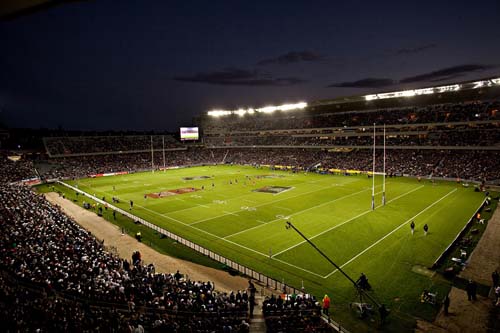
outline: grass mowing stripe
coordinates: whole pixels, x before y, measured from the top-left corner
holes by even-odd
[[[482,200],[481,202],[477,208],[473,213],[469,220],[469,221],[473,219],[475,216],[477,211],[479,211],[484,204],[487,199],[488,198],[484,198],[483,202]],[[467,228],[468,224],[465,224],[463,228],[458,232],[455,238],[456,239],[457,239],[461,232],[466,228]],[[452,246],[453,242],[451,242],[450,245],[448,245],[447,249],[442,253],[447,252],[448,248],[449,248]],[[438,254],[440,255],[433,261],[435,262],[440,258],[442,254]]]
[[[173,221],[194,229],[200,232],[211,236],[217,239],[222,240],[229,243],[247,250],[265,257],[269,257],[269,255],[253,249],[232,241],[228,240],[199,228],[183,222],[174,218],[167,216],[165,216],[152,210],[142,206],[136,203],[136,206],[157,215],[162,216]],[[318,277],[322,277],[321,275],[303,268],[279,259],[270,258],[292,267],[308,273]],[[116,210],[116,208],[112,204],[108,206]],[[89,197],[93,198],[93,196],[87,193]],[[102,192],[105,193],[107,192]]]
[[[199,228],[193,226],[167,216],[165,217],[182,224],[188,227],[190,227],[198,231],[206,234],[229,243],[247,250],[265,257],[269,257],[269,255],[253,249],[232,241],[228,240]],[[287,265],[303,271],[318,277],[322,277],[321,275],[303,268],[287,262],[279,259],[270,258]],[[138,206],[155,214],[162,216],[164,216],[154,211],[144,207],[137,205]]]
[[[358,254],[345,263],[340,266],[341,269],[352,262],[385,239],[400,229],[404,226],[409,222],[413,220],[417,217],[443,200],[451,194],[457,191],[457,189],[455,188],[439,199],[430,205],[425,208],[421,211],[409,219],[404,222],[400,225],[387,234]],[[335,270],[323,277],[326,279],[338,271],[338,269],[335,269]]]
[[[293,216],[295,216],[303,213],[313,209],[316,209],[325,205],[356,195],[363,192],[367,191],[366,189],[357,192],[346,195],[318,205],[299,211],[289,215],[286,217],[287,219]],[[260,225],[243,230],[229,235],[224,237],[225,238],[229,238],[229,237],[238,235],[255,229],[271,223],[285,219],[284,217],[282,218],[278,218],[274,220],[268,222],[262,225]],[[377,194],[381,193],[383,192],[379,192]]]
[[[269,205],[274,205],[275,203],[290,199],[313,193],[331,188],[328,185],[327,187],[323,187],[312,191],[306,192],[293,196],[273,201],[264,202],[264,203],[257,205],[254,206],[254,208]],[[229,213],[230,214],[224,214],[213,217],[208,218],[196,221],[190,224],[190,225],[194,225],[207,221],[212,220],[229,215],[231,214]],[[245,210],[241,210],[241,209],[230,213],[237,213]],[[364,190],[365,191],[368,189]]]
[[[252,191],[251,193],[247,193],[237,196],[225,196],[220,194],[212,193],[209,194],[217,196],[221,198],[225,201],[237,200],[243,197],[255,195]],[[167,216],[167,214],[174,214],[179,212],[188,210],[196,208],[196,206],[192,207],[190,207],[182,209],[170,211],[163,214],[161,215]],[[199,223],[213,219],[214,219],[226,216],[224,215],[219,215],[214,217],[203,220],[193,222],[192,224],[196,224]],[[303,184],[303,182],[297,182],[299,183],[294,183],[291,185],[297,185],[297,187],[293,187],[292,189],[296,189],[299,185]],[[318,191],[329,188],[331,185],[328,186],[323,188],[317,189],[317,191]],[[246,201],[256,203],[255,201],[250,200],[242,199],[242,201]],[[265,202],[259,206],[266,205],[264,204],[269,204],[269,202]],[[201,207],[203,205],[197,204]],[[321,182],[325,182],[323,179]],[[288,198],[292,198],[294,197],[290,197]],[[282,191],[285,192],[287,191]],[[237,212],[239,211],[234,211]]]
[[[311,240],[320,236],[341,226],[352,221],[373,211],[374,210],[370,209],[351,218],[339,224],[325,230],[309,238]],[[407,195],[412,193],[424,187],[424,185],[422,185],[418,187],[398,196],[394,198],[387,202],[387,204]],[[304,240],[288,248],[278,252],[272,256],[277,256],[290,250],[307,242]],[[377,209],[382,207],[384,206],[379,206],[374,209]]]

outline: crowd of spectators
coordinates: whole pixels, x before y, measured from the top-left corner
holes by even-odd
[[[43,179],[68,178],[88,177],[96,174],[114,172],[131,172],[145,170],[151,170],[152,166],[151,159],[151,153],[127,153],[125,154],[91,155],[54,158],[50,159],[41,164],[40,173]],[[187,150],[177,150],[165,151],[165,160],[163,160],[163,154],[159,152],[154,153],[154,161],[153,165],[155,169],[160,169],[164,167],[184,166],[219,163],[223,160],[224,152],[219,149],[191,149]]]
[[[33,178],[38,176],[37,175],[32,161],[24,158],[22,158],[16,161],[13,161],[8,158],[8,153],[4,154],[0,154],[0,184],[9,183]]]
[[[209,136],[205,138],[205,143],[208,147],[227,146],[339,146],[364,146],[373,144],[373,136],[370,132],[370,130],[361,132],[346,132],[293,135],[281,133],[267,133],[245,134]],[[424,130],[418,129],[411,131],[393,131],[389,129],[386,136],[386,145],[391,146],[454,146],[458,147],[481,146],[500,146],[500,129],[497,124],[485,128],[485,126],[477,127],[437,130],[430,128]],[[376,137],[378,144],[382,144],[383,137],[382,132],[379,130]]]
[[[181,144],[170,135],[155,135],[151,136],[145,135],[125,135],[123,136],[78,136],[56,137],[48,137],[44,138],[45,145],[50,155],[65,155],[86,154],[105,153],[125,151],[151,151],[151,144],[155,150],[174,148],[181,147]]]
[[[266,322],[268,332],[333,332],[333,328],[324,322],[321,317],[321,306],[314,296],[306,295],[289,295],[283,294],[277,297],[273,295],[265,299],[262,305],[262,309]]]
[[[370,126],[374,123],[381,124],[408,124],[431,123],[444,123],[478,121],[491,121],[498,120],[500,116],[498,112],[500,105],[498,100],[492,101],[482,101],[463,103],[451,103],[430,105],[419,107],[387,108],[374,110],[324,113],[316,113],[312,110],[302,111],[294,111],[289,113],[257,114],[242,116],[236,115],[216,117],[204,116],[200,125],[206,134],[211,133],[238,131],[248,131],[309,128]]]
[[[106,252],[103,248],[103,244],[42,197],[34,194],[28,187],[0,185],[0,223],[2,230],[0,237],[0,261],[3,273],[15,277],[16,283],[27,283],[44,291],[38,293],[26,292],[15,286],[3,285],[1,292],[6,296],[1,298],[2,316],[6,318],[6,310],[19,315],[7,319],[10,324],[25,327],[30,331],[39,328],[43,331],[53,331],[65,325],[83,325],[87,327],[102,325],[99,316],[104,316],[115,325],[123,325],[118,309],[127,314],[126,325],[140,325],[147,327],[171,325],[170,316],[175,316],[174,323],[183,323],[197,332],[222,331],[224,326],[231,326],[234,332],[247,331],[241,321],[247,318],[248,303],[243,296],[238,297],[233,294],[220,293],[215,290],[213,283],[187,280],[178,273],[174,274],[155,273],[153,265],[144,266],[139,259],[133,263]],[[14,295],[23,293],[20,301]],[[50,309],[52,314],[44,315]]]
[[[291,166],[306,170],[319,163],[322,168],[333,169],[369,171],[372,167],[372,151],[368,149],[350,149],[346,151],[337,151],[329,149],[283,148],[241,148],[219,149],[193,148],[183,151],[166,151],[165,167],[171,167],[226,163],[256,165],[278,165]],[[480,181],[498,181],[500,177],[498,162],[500,158],[500,151],[494,150],[387,149],[386,158],[386,172],[393,174],[425,177],[429,176]],[[96,174],[112,172],[133,172],[151,169],[151,155],[146,153],[82,156],[75,157],[53,158],[44,163],[37,162],[37,170],[43,180],[62,178],[75,178],[88,177]],[[29,161],[6,161],[0,169],[0,181],[7,183],[36,176],[33,163]],[[154,154],[154,169],[161,169],[163,165],[163,154]],[[376,169],[380,171],[383,163],[383,155],[380,150],[376,155]]]

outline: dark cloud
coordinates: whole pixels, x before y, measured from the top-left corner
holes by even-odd
[[[392,79],[386,78],[367,78],[359,80],[348,82],[335,83],[327,86],[329,87],[352,88],[380,88],[390,86],[394,84],[395,83]]]
[[[419,53],[437,47],[437,45],[433,43],[429,43],[431,44],[427,44],[412,48],[402,48],[396,51],[396,54],[403,55]]]
[[[301,62],[316,62],[321,61],[325,59],[322,55],[309,51],[292,51],[274,58],[265,59],[258,62],[257,65],[261,66],[278,64],[279,65],[284,65]]]
[[[204,73],[200,73],[190,76],[179,76],[172,78],[177,81],[193,82],[217,85],[256,86],[287,86],[299,84],[306,82],[307,81],[296,77],[290,77],[274,78],[267,74],[262,74],[255,70],[251,71],[242,69],[233,68],[229,68],[221,71],[217,71]]]
[[[465,65],[460,65],[446,68],[435,71],[401,79],[400,83],[429,82],[436,82],[458,77],[462,76],[468,73],[473,72],[482,71],[496,67],[496,66],[481,64],[463,64]]]

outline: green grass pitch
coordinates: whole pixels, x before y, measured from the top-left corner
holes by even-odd
[[[334,261],[355,279],[363,272],[367,275],[377,297],[391,308],[393,313],[404,321],[413,322],[412,316],[429,316],[433,313],[428,304],[419,304],[419,296],[424,288],[444,292],[447,284],[428,275],[419,273],[418,267],[429,267],[452,241],[481,204],[485,195],[452,182],[432,182],[405,178],[387,178],[386,188],[387,204],[382,206],[382,176],[376,176],[376,210],[371,210],[371,180],[364,176],[341,176],[295,173],[243,166],[206,166],[172,170],[68,181],[82,190],[110,201],[113,195],[121,200],[119,207],[128,211],[130,199],[134,202],[132,213],[228,258],[299,289],[303,283],[306,291],[319,296],[327,292],[332,299],[334,314],[345,320],[347,304],[356,300],[356,294],[351,284],[295,232],[284,227],[288,219]],[[155,198],[143,198],[145,194],[164,192],[183,188],[194,188],[198,191]],[[254,191],[270,186],[283,187],[282,192],[276,193]],[[409,225],[413,219],[416,225],[415,234],[411,234]],[[429,234],[425,237],[422,226],[429,224]]]

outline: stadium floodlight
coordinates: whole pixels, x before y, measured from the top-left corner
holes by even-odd
[[[221,110],[211,110],[213,111],[208,111],[208,115],[211,116],[218,117],[226,115],[230,115],[232,112],[233,111]]]
[[[239,109],[235,111],[233,112],[241,117],[244,116],[247,112],[247,110],[243,109]]]
[[[493,86],[500,85],[500,78],[493,78],[495,79],[490,79],[471,82],[466,83],[432,87],[426,88],[405,90],[392,92],[375,94],[365,95],[364,97],[366,101],[370,101],[374,100],[406,97],[410,97],[422,95],[428,95],[438,93],[452,92],[461,90],[472,89],[476,89],[484,87],[489,87]]]
[[[236,114],[236,115],[243,116],[246,114],[263,113],[272,113],[276,111],[286,111],[302,109],[306,108],[309,105],[305,102],[299,102],[301,103],[290,104],[286,104],[275,106],[268,106],[260,108],[248,108],[246,109],[240,108],[236,110],[213,110],[206,112],[210,116],[217,117]]]

